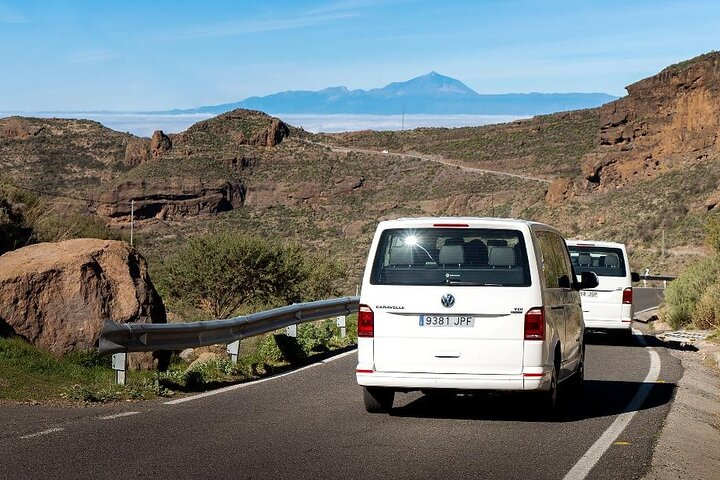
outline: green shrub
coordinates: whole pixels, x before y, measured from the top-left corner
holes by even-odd
[[[698,303],[693,316],[693,322],[694,326],[700,329],[720,329],[720,283],[716,283],[707,288]]]
[[[282,353],[275,339],[274,335],[270,334],[263,337],[257,344],[256,350],[254,355],[255,359],[258,363],[271,364],[280,362],[283,358]]]
[[[178,253],[166,260],[153,279],[160,289],[171,302],[192,302],[193,306],[209,311],[215,318],[227,318],[242,309],[265,308],[324,298],[337,294],[341,269],[331,262],[304,254],[298,245],[285,246],[262,238],[228,233],[218,233],[199,236],[192,239]]]
[[[699,301],[709,288],[716,283],[720,275],[720,258],[715,256],[705,259],[687,268],[677,279],[670,283],[665,293],[665,303],[668,308],[668,322],[674,328],[679,328],[691,324]]]

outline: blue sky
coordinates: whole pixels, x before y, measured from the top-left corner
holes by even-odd
[[[143,110],[181,108],[224,103],[289,89],[318,89],[336,85],[367,89],[434,71],[459,79],[480,93],[532,92],[603,92],[624,96],[624,86],[655,73],[668,65],[720,47],[720,3],[716,1],[590,1],[490,0],[486,1],[364,0],[289,1],[105,1],[0,0],[0,111],[79,110]]]

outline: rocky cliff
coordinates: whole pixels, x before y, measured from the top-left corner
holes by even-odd
[[[601,126],[597,151],[586,155],[582,160],[583,179],[586,187],[604,189],[655,177],[660,173],[690,165],[720,155],[720,52],[712,52],[682,63],[668,67],[658,74],[627,86],[628,96],[606,105],[600,108]]]
[[[243,205],[247,189],[239,179],[224,179],[206,180],[190,178],[149,178],[142,180],[129,180],[116,183],[112,188],[100,194],[94,212],[99,215],[113,219],[127,220],[131,213],[131,201],[134,201],[134,213],[136,221],[150,218],[169,219],[177,219],[232,210]]]

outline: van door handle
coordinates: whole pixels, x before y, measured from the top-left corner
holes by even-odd
[[[439,352],[434,355],[437,358],[458,358],[462,355],[461,354],[460,352]]]
[[[551,309],[549,310],[558,310],[566,308],[563,306],[554,306],[549,308]]]

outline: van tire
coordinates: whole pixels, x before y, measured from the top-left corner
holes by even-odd
[[[550,383],[550,388],[546,391],[541,393],[543,410],[549,415],[554,415],[558,409],[559,403],[559,395],[560,391],[558,387],[557,373],[557,369],[554,365],[552,372]]]
[[[391,410],[394,399],[395,392],[391,389],[376,387],[363,387],[363,400],[366,411],[370,413],[387,413]]]

